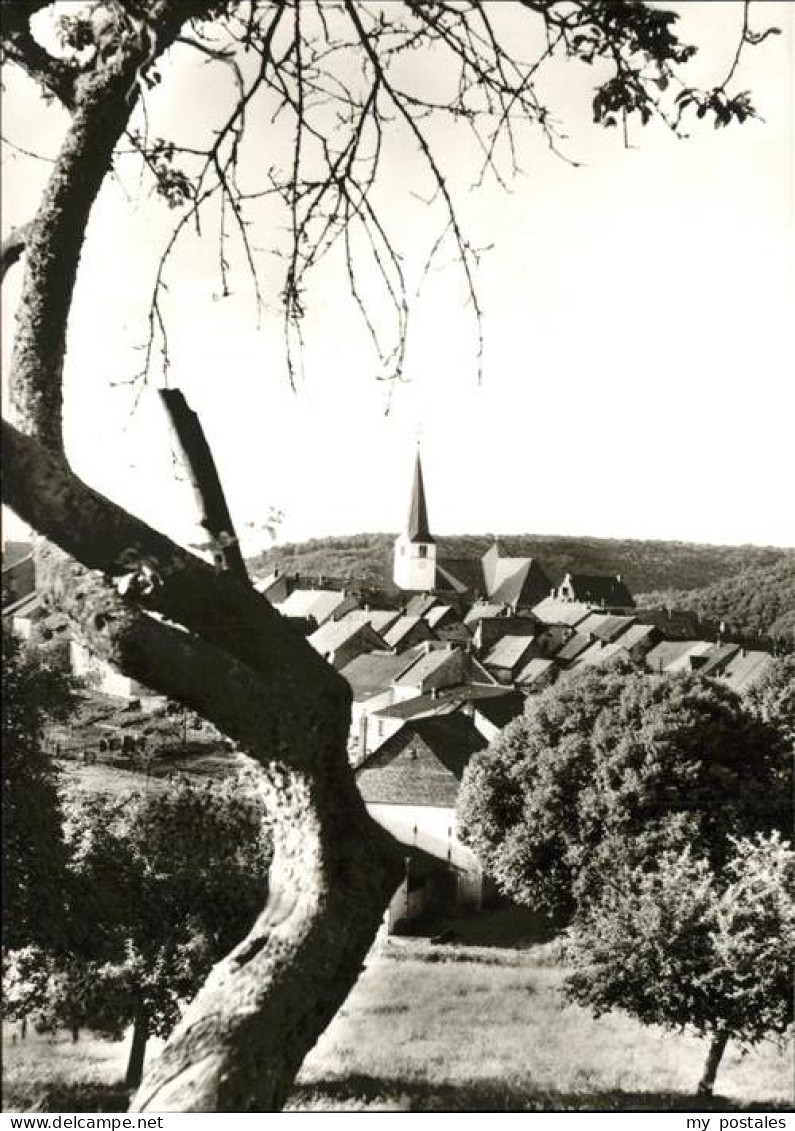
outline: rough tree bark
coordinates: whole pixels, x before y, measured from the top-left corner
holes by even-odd
[[[125,1084],[130,1089],[137,1089],[142,1079],[148,1035],[148,1019],[144,1009],[140,1004],[136,1010],[133,1026],[133,1034],[125,1077]]]
[[[727,1030],[717,1030],[712,1037],[703,1073],[696,1094],[709,1096],[713,1094],[714,1085],[718,1069],[727,1045],[729,1037]]]
[[[345,755],[351,696],[346,684],[241,576],[212,568],[81,482],[70,467],[62,446],[61,408],[67,320],[88,217],[134,103],[141,68],[172,43],[185,21],[211,11],[210,0],[153,0],[145,7],[145,26],[131,23],[113,53],[73,76],[32,42],[24,19],[44,5],[38,0],[21,0],[14,17],[14,57],[66,104],[73,118],[30,231],[10,244],[9,259],[26,242],[26,267],[11,370],[12,399],[18,427],[4,422],[6,502],[44,537],[37,547],[37,580],[47,601],[64,610],[77,633],[96,653],[135,678],[203,715],[250,752],[262,766],[261,785],[273,824],[274,850],[268,901],[248,937],[213,972],[161,1054],[146,1073],[132,1111],[272,1111],[282,1106],[299,1066],[354,984],[390,897],[401,877],[400,855],[392,839],[368,817]]]

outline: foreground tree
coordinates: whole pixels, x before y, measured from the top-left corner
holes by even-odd
[[[3,837],[2,890],[3,945],[5,950],[32,947],[54,948],[63,945],[64,903],[66,852],[62,829],[62,814],[57,784],[58,770],[45,744],[46,728],[50,723],[67,721],[78,701],[75,681],[61,671],[43,664],[34,652],[26,652],[21,642],[3,629],[2,761],[3,775],[2,808]]]
[[[678,854],[666,852],[650,867],[628,865],[617,853],[600,898],[583,909],[566,940],[565,955],[573,970],[565,983],[568,996],[598,1014],[617,1007],[648,1023],[676,1029],[688,1027],[711,1039],[698,1094],[711,1095],[719,1065],[729,1039],[750,1046],[772,1036],[784,1037],[793,1021],[793,955],[795,951],[795,857],[789,845],[775,835],[735,841],[723,868],[717,871],[707,859],[687,849]]]
[[[787,744],[781,733],[745,708],[738,696],[720,684],[690,676],[654,676],[620,666],[574,674],[533,700],[529,712],[509,725],[487,750],[473,758],[465,773],[457,807],[461,832],[505,893],[522,902],[566,917],[598,896],[618,854],[627,865],[652,862],[660,852],[694,849],[721,868],[731,837],[792,828],[791,768]]]
[[[59,963],[50,981],[46,1006],[41,1011],[54,1024],[83,1025],[119,1037],[130,1024],[133,1030],[126,1084],[135,1088],[140,1082],[148,1036],[168,1037],[186,1002],[192,998],[212,967],[245,936],[265,899],[270,848],[261,802],[237,780],[227,785],[190,786],[124,797],[74,795],[68,807],[67,846],[69,853],[69,958]]]
[[[390,839],[368,818],[346,761],[350,692],[345,684],[247,583],[240,561],[220,551],[215,570],[80,482],[64,453],[61,412],[67,322],[89,214],[121,141],[140,156],[168,205],[184,209],[164,255],[149,304],[150,344],[143,371],[150,372],[157,335],[167,364],[162,300],[166,262],[176,241],[214,215],[220,226],[219,271],[227,294],[227,244],[234,229],[258,287],[246,209],[262,195],[284,204],[288,233],[283,298],[288,339],[299,333],[306,278],[322,253],[339,240],[344,246],[351,292],[372,331],[348,236],[357,230],[394,310],[395,331],[389,346],[373,335],[388,372],[400,372],[407,310],[402,269],[372,195],[384,137],[400,123],[426,160],[443,215],[442,243],[454,242],[476,314],[475,252],[461,231],[448,184],[422,125],[432,111],[468,124],[483,147],[485,169],[498,171],[501,154],[513,165],[516,120],[533,123],[555,148],[561,138],[537,85],[537,75],[556,56],[598,63],[593,118],[607,126],[663,118],[677,131],[688,114],[724,125],[755,114],[747,95],[728,92],[738,60],[714,90],[694,90],[674,74],[695,52],[676,37],[673,14],[641,3],[524,0],[518,11],[537,31],[538,52],[526,61],[518,57],[491,7],[479,2],[383,5],[183,0],[112,0],[69,11],[60,26],[63,49],[55,55],[37,37],[30,20],[48,6],[47,0],[19,0],[2,8],[2,51],[69,111],[70,123],[34,219],[5,245],[3,270],[26,250],[26,266],[11,371],[16,427],[4,423],[7,502],[51,543],[39,546],[38,573],[42,589],[94,651],[140,681],[197,711],[250,751],[262,766],[262,787],[274,824],[274,857],[266,906],[245,941],[216,968],[142,1085],[135,1107],[159,1110],[271,1110],[281,1106],[300,1063],[347,995],[401,873],[401,858]],[[234,102],[207,144],[150,138],[130,117],[161,59],[182,52],[230,70]],[[268,167],[262,185],[242,185],[240,165],[247,115],[256,99],[294,124],[292,151]],[[398,69],[407,51],[435,50],[452,69],[449,99],[442,102],[406,84]],[[765,37],[749,28],[746,6],[738,52]],[[209,528],[216,548],[230,545],[231,531]]]

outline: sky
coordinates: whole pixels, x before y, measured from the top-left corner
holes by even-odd
[[[477,153],[460,133],[429,126],[473,245],[484,248],[477,275],[485,340],[482,376],[478,377],[475,322],[455,263],[443,255],[413,303],[404,382],[385,383],[355,307],[345,295],[343,264],[332,256],[319,270],[308,296],[303,371],[293,391],[288,378],[278,303],[278,276],[264,252],[267,311],[259,326],[242,270],[236,272],[233,296],[221,299],[210,239],[191,242],[174,262],[166,304],[172,360],[171,376],[204,423],[246,551],[262,549],[269,509],[284,511],[279,541],[401,528],[406,516],[414,452],[419,436],[433,533],[535,533],[794,546],[795,305],[792,4],[752,5],[752,19],[783,30],[743,56],[735,87],[750,90],[764,120],[722,130],[700,123],[683,142],[661,127],[635,128],[626,149],[619,134],[591,126],[586,68],[561,64],[548,73],[545,93],[569,131],[567,150],[580,167],[559,160],[529,128],[521,156],[523,174],[505,191],[493,182],[471,191]],[[138,397],[126,382],[140,363],[148,286],[175,214],[139,192],[136,176],[123,171],[104,188],[92,218],[69,330],[66,389],[66,448],[77,472],[110,497],[184,543],[195,537],[190,489],[177,469],[154,380]],[[427,203],[428,183],[412,142],[396,128],[389,142],[380,198],[413,288],[441,224]],[[208,72],[175,59],[149,100],[155,127],[207,128],[229,93]],[[668,4],[681,12],[680,34],[701,46],[691,80],[709,85],[728,70],[742,19],[742,4]],[[17,145],[54,156],[66,122],[62,111],[42,104],[26,79],[10,78],[4,96],[3,135]],[[3,232],[29,218],[50,166],[9,149],[3,159]],[[7,364],[21,272],[15,268],[3,297],[3,359]],[[279,124],[254,120],[261,161],[289,142]],[[431,88],[445,80],[434,60],[418,57],[416,79]]]

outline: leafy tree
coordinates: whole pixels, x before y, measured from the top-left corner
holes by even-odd
[[[600,898],[585,907],[568,933],[565,954],[573,969],[565,985],[570,998],[598,1013],[618,1007],[651,1024],[680,1029],[688,1026],[712,1039],[698,1092],[711,1095],[721,1057],[730,1038],[750,1046],[772,1035],[784,1036],[793,1020],[793,954],[795,950],[795,853],[777,834],[732,841],[732,849],[722,869],[716,869],[707,857],[688,847],[680,852],[665,851],[651,866],[633,864],[624,857],[621,843],[613,845],[610,870]]]
[[[755,712],[765,721],[777,727],[791,746],[795,746],[795,656],[786,656],[776,660],[760,681],[748,691],[748,701]]]
[[[790,649],[795,641],[795,554],[788,552],[772,563],[748,566],[732,576],[721,578],[708,585],[686,592],[674,590],[646,594],[639,600],[646,606],[663,606],[692,611],[702,618],[717,622],[725,621],[733,632],[750,636],[759,634],[779,641]]]
[[[185,1002],[193,997],[214,964],[243,938],[265,898],[270,846],[262,805],[237,782],[200,788],[185,784],[170,791],[123,797],[75,795],[69,807],[67,838],[70,855],[70,957],[59,963],[48,984],[47,1016],[52,1024],[85,1025],[117,1037],[132,1023],[133,1035],[126,1082],[135,1087],[140,1081],[148,1035],[168,1036],[179,1017]]]
[[[543,693],[525,715],[513,721],[486,750],[473,758],[465,773],[457,807],[461,832],[503,891],[524,903],[571,915],[577,905],[595,897],[610,870],[612,846],[617,838],[626,843],[625,853],[642,862],[655,858],[658,853],[692,847],[720,867],[731,836],[791,827],[791,791],[785,742],[776,729],[757,719],[727,687],[695,676],[652,676],[620,666],[574,674]]]
[[[3,633],[4,683],[2,701],[3,830],[2,909],[5,947],[11,950],[33,946],[55,947],[62,944],[63,903],[66,854],[62,831],[62,815],[57,786],[58,770],[45,744],[46,727],[53,722],[65,722],[77,705],[77,684],[70,676],[43,663],[35,651],[26,651],[20,641],[4,628]]]
[[[18,514],[52,542],[37,561],[42,592],[60,606],[95,652],[141,682],[197,711],[258,757],[276,844],[268,907],[255,923],[244,959],[228,959],[193,1004],[134,1101],[137,1109],[268,1110],[281,1106],[299,1065],[352,987],[401,871],[401,853],[366,814],[345,756],[351,694],[345,684],[248,584],[239,554],[221,552],[216,570],[80,482],[63,452],[62,397],[67,324],[91,207],[123,148],[138,156],[163,201],[178,217],[145,309],[152,332],[142,371],[168,356],[163,304],[170,256],[180,239],[217,221],[221,291],[229,293],[229,240],[237,238],[258,290],[257,255],[248,235],[263,200],[284,209],[285,224],[274,222],[272,248],[282,256],[285,330],[291,344],[300,333],[307,278],[325,250],[340,247],[353,299],[374,327],[361,297],[360,272],[376,272],[391,303],[394,331],[388,344],[373,335],[387,375],[400,373],[405,344],[406,284],[373,190],[385,139],[403,130],[425,160],[441,212],[442,233],[434,252],[453,243],[476,314],[476,252],[462,231],[449,185],[425,127],[431,113],[475,133],[485,155],[485,172],[499,171],[501,153],[511,169],[518,121],[538,131],[555,150],[562,138],[543,95],[542,74],[556,57],[594,64],[594,121],[610,127],[661,118],[680,133],[686,121],[741,122],[755,112],[747,95],[731,88],[742,48],[766,38],[743,21],[739,50],[718,87],[700,91],[676,75],[696,51],[675,34],[675,14],[636,1],[525,0],[513,14],[526,22],[527,37],[497,19],[503,8],[482,3],[386,4],[158,0],[94,3],[62,20],[59,53],[36,38],[34,17],[49,6],[47,0],[21,0],[3,7],[3,58],[26,71],[69,115],[62,146],[30,227],[16,232],[4,248],[3,270],[27,251],[10,375],[17,427],[4,423],[6,499]],[[139,105],[146,88],[189,59],[226,70],[233,93],[218,122],[207,121],[207,142],[193,116],[185,115],[183,139],[149,136]],[[409,51],[425,53],[451,71],[449,93],[441,98],[406,78],[401,66]],[[263,136],[246,132],[256,104],[273,129],[273,161],[262,162]],[[241,165],[246,149],[259,182],[251,184]],[[285,122],[292,134],[288,153],[277,151]],[[515,47],[537,43],[537,56],[523,59]],[[229,549],[228,526],[209,532]]]

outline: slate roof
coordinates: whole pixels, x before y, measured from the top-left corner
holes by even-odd
[[[436,605],[423,614],[421,614],[429,625],[434,628],[450,614],[454,611],[450,605]]]
[[[438,603],[438,598],[431,594],[423,594],[414,594],[406,604],[405,613],[414,616],[425,616],[427,612],[435,607]]]
[[[494,583],[488,595],[490,601],[504,603],[515,607],[521,605],[531,606],[548,595],[551,588],[550,579],[533,558],[507,558],[500,558],[494,563],[495,575]]]
[[[691,640],[662,641],[655,645],[647,654],[644,661],[647,667],[654,672],[682,670],[689,667],[689,658],[691,654],[698,655],[710,649],[712,645],[705,641],[689,639]]]
[[[484,748],[487,744],[470,719],[458,713],[438,717],[421,718],[406,724],[379,747],[356,771],[357,783],[365,802],[379,804],[397,804],[454,808],[463,771],[473,753]]]
[[[748,651],[742,649],[732,658],[724,669],[719,678],[736,691],[742,691],[754,685],[758,680],[762,678],[774,660],[772,656],[767,653],[759,651]]]
[[[640,624],[632,624],[626,631],[622,632],[616,641],[618,648],[624,651],[629,652],[639,644],[655,636],[659,632],[654,625]]]
[[[570,587],[573,600],[609,607],[633,607],[635,602],[625,583],[616,576],[578,573],[568,573],[563,583]]]
[[[566,625],[572,627],[576,626],[590,614],[591,610],[587,605],[579,602],[571,602],[556,598],[548,597],[533,607],[533,613],[544,623],[550,625]]]
[[[505,609],[503,604],[493,604],[482,602],[476,602],[465,615],[464,622],[468,627],[474,627],[481,619],[491,619],[505,615]]]
[[[309,642],[323,657],[334,653],[346,643],[361,633],[366,632],[371,648],[386,650],[386,646],[381,641],[368,622],[346,617],[338,621],[328,621],[308,637]]]
[[[352,688],[354,699],[359,700],[367,699],[391,687],[394,680],[414,664],[419,657],[418,650],[412,649],[400,655],[395,655],[389,652],[372,652],[361,655],[342,668],[340,673]]]
[[[332,617],[335,611],[352,599],[340,590],[306,589],[295,589],[287,598],[276,607],[283,616],[299,618],[305,618],[314,617],[319,624]]]
[[[441,689],[435,694],[424,694],[388,705],[372,713],[373,718],[409,719],[427,714],[448,714],[458,711],[467,704],[473,704],[487,716],[505,714],[509,705],[518,704],[518,709],[506,717],[506,723],[520,711],[524,701],[519,693],[500,685],[483,685],[461,684],[453,687]],[[495,725],[506,725],[495,720]]]
[[[487,667],[497,667],[512,670],[522,661],[534,641],[534,636],[521,636],[507,635],[502,637],[481,661]]]
[[[634,623],[633,617],[610,614],[591,613],[584,621],[577,624],[577,632],[586,635],[594,635],[597,639],[611,642],[616,639],[629,629]]]
[[[456,654],[456,650],[445,647],[438,647],[429,650],[420,658],[405,672],[394,680],[396,686],[418,686],[451,660]]]
[[[538,681],[545,678],[550,674],[550,670],[556,667],[555,661],[547,658],[534,657],[520,670],[515,679],[516,684],[525,687],[530,687]]]
[[[513,690],[508,690],[502,695],[492,695],[476,699],[474,704],[476,711],[494,725],[500,728],[504,727],[522,712],[525,700],[521,693]]]
[[[555,661],[562,663],[571,663],[583,652],[592,645],[588,638],[576,633],[555,653]]]
[[[740,651],[740,647],[735,644],[725,643],[712,648],[706,663],[698,669],[700,674],[707,676],[712,676],[721,675],[729,662]]]
[[[420,456],[419,450],[416,455],[414,475],[407,527],[407,533],[410,543],[433,543],[434,539],[430,534]]]
[[[475,595],[485,593],[485,583],[482,564],[480,558],[456,558],[446,557],[437,559],[437,567],[436,588],[442,591],[451,590],[459,594],[469,593]]]
[[[402,615],[386,630],[381,635],[390,648],[398,647],[403,640],[419,625],[425,626],[422,616],[414,616]]]

